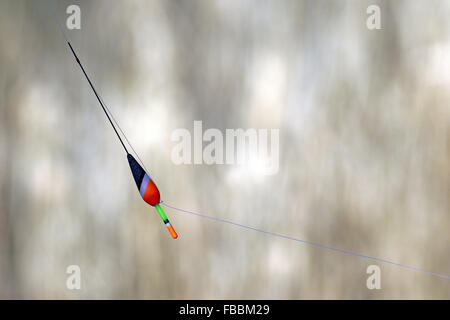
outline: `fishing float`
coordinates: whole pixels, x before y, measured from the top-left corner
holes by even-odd
[[[179,238],[177,234],[160,205],[161,202],[160,197],[160,193],[156,185],[149,175],[132,155],[128,151],[111,118],[107,111],[107,108],[100,97],[86,72],[69,40],[66,41],[75,59],[82,71],[103,110],[109,121],[126,153],[130,168],[138,189],[143,200],[155,208],[173,239]]]

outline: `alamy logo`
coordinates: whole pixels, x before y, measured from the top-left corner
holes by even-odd
[[[71,5],[67,7],[66,12],[66,13],[71,15],[66,19],[66,25],[69,30],[77,29],[81,29],[81,10],[79,6],[77,5]]]
[[[377,5],[371,5],[367,7],[366,13],[371,15],[367,18],[366,23],[366,25],[369,30],[377,30],[381,29],[381,14],[380,7]]]
[[[189,130],[182,128],[174,130],[171,136],[171,140],[178,143],[173,147],[171,155],[172,162],[177,165],[184,164],[205,164],[209,165],[218,164],[226,164],[230,165],[234,164],[253,167],[257,166],[262,175],[272,175],[277,173],[279,169],[279,129],[270,129],[270,152],[269,149],[269,129],[225,129],[225,137],[220,129],[210,128],[203,132],[203,128],[202,121],[194,121],[193,136],[193,140]],[[204,142],[207,143],[203,149]]]
[[[81,288],[81,270],[79,266],[77,265],[69,265],[66,270],[66,273],[71,275],[67,278],[66,283],[66,285],[67,289],[72,290],[80,290]]]
[[[367,278],[366,284],[367,288],[371,290],[376,289],[381,289],[381,272],[379,266],[375,265],[371,265],[367,267],[366,273],[371,275]]]

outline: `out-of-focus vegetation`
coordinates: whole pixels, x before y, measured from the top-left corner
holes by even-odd
[[[373,1],[232,1],[77,1],[82,11],[82,30],[66,30],[89,74],[149,169],[167,203],[198,212],[279,233],[385,259],[448,275],[450,271],[450,1],[376,1],[381,8],[382,30],[371,31],[366,28],[366,9]],[[382,290],[366,289],[366,268],[373,262],[166,210],[181,237],[173,242],[153,209],[139,198],[124,153],[66,45],[44,1],[0,1],[0,298],[194,298],[450,298],[450,281],[382,263]],[[278,175],[266,176],[243,172],[234,166],[175,166],[171,161],[171,131],[180,127],[192,129],[194,120],[202,120],[204,128],[280,128],[280,169]],[[66,289],[66,266],[74,264],[81,266],[82,289],[73,291]],[[65,9],[73,1],[57,1],[56,14],[62,24],[66,19]]]

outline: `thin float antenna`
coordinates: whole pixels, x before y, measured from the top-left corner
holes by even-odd
[[[115,132],[123,147],[127,154],[129,154],[129,153],[119,134],[116,129],[108,113],[105,108],[105,107],[96,90],[86,72],[78,57],[73,48],[70,42],[67,39],[67,43],[76,60],[87,80],[103,110],[109,121]]]
[[[145,202],[155,207],[158,213],[173,239],[177,239],[178,236],[168,219],[160,205],[160,194],[158,189],[153,181],[147,173],[129,152],[116,128],[116,125],[120,131],[133,152],[135,153],[138,159],[142,162],[137,153],[129,141],[118,123],[115,119],[113,115],[96,90],[79,59],[74,49],[65,34],[55,15],[54,16],[55,20],[59,26],[60,30],[68,45],[76,61],[80,67],[104,112],[108,119],[125,151],[127,154],[127,158],[134,178],[141,196]],[[141,165],[145,168],[144,164]]]
[[[118,138],[127,154],[128,155],[129,153],[127,149],[113,123],[108,113],[106,108],[92,83],[80,61],[74,50],[63,29],[56,16],[56,13],[54,7],[49,3],[51,2],[43,1],[47,3],[51,10],[53,14],[53,17],[62,35],[65,39],[70,49],[81,69],[86,78],[90,85],[95,95],[103,110],[115,132]]]

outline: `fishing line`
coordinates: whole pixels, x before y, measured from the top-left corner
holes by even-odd
[[[46,2],[52,13],[55,21],[64,39],[65,39],[71,50],[82,70],[96,96],[115,132],[127,154],[129,153],[126,147],[116,129],[114,125],[115,124],[123,136],[129,146],[138,159],[140,163],[144,168],[148,173],[148,171],[143,162],[128,139],[126,135],[116,119],[113,114],[104,101],[100,95],[96,90],[93,85],[86,73],[74,50],[59,21],[56,16],[56,12],[54,6],[49,4],[51,2],[43,1]],[[113,123],[111,120],[112,117]]]
[[[84,68],[74,50],[70,42],[68,41],[67,43],[69,46],[77,62],[86,78],[102,108],[116,134],[126,153],[129,154],[129,153],[119,134],[116,129],[113,122],[112,121],[101,100],[96,90],[86,72]]]
[[[148,174],[148,171],[144,164],[144,163],[139,156],[139,154],[137,153],[132,145],[128,139],[126,135],[122,129],[112,113],[106,104],[101,96],[99,95],[101,100],[105,106],[107,110],[114,122],[117,126],[119,130],[122,134],[127,143],[130,147],[140,162],[143,167],[147,172]]]
[[[157,212],[173,239],[177,239],[178,235],[160,205],[160,193],[156,185],[149,175],[145,166],[118,123],[105,103],[98,93],[86,72],[69,40],[66,36],[54,13],[54,18],[73,55],[101,106],[103,111],[108,119],[127,155],[127,159],[134,179],[136,183],[139,192],[143,200],[155,208]],[[139,160],[141,164],[130,154],[121,137],[116,128],[117,126],[128,144]]]
[[[429,271],[383,259],[369,256],[341,249],[335,248],[317,243],[292,237],[248,226],[223,219],[205,215],[175,207],[164,202],[162,201],[154,205],[163,219],[166,225],[174,238],[177,237],[167,218],[162,210],[159,206],[159,204],[163,205],[173,210],[222,223],[228,224],[249,230],[258,232],[280,238],[305,244],[325,249],[344,254],[367,259],[388,264],[415,271],[428,274],[446,279],[450,279],[450,276]],[[137,157],[144,169],[148,172],[143,162],[135,150],[117,121],[108,107],[101,97],[97,92],[80,61],[57,18],[55,12],[54,8],[51,8],[55,20],[59,28],[61,33],[69,46],[71,51],[90,85],[95,95],[117,136],[128,156],[129,153],[116,128],[117,127],[132,150]]]
[[[56,10],[53,5],[54,4],[50,4],[50,0],[48,2],[45,0],[44,1],[47,5],[52,13],[54,19],[62,35],[66,41],[67,42],[69,42],[68,38],[66,36],[61,24],[60,23],[56,16]]]
[[[450,276],[429,271],[421,269],[411,266],[403,264],[398,263],[384,259],[369,256],[353,252],[346,250],[335,248],[317,243],[288,236],[277,233],[271,232],[237,223],[227,220],[206,215],[178,208],[161,201],[162,205],[174,210],[192,215],[206,219],[212,220],[217,222],[229,224],[235,226],[246,229],[262,233],[276,237],[297,242],[321,248],[326,249],[340,253],[357,257],[364,258],[372,260],[379,262],[385,263],[404,268],[432,275],[446,279],[450,279]]]

